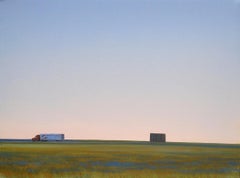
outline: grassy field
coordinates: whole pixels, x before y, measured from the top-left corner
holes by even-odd
[[[43,178],[60,177],[64,178],[71,177],[81,177],[86,178],[97,177],[101,178],[118,177],[141,178],[150,177],[167,177],[186,178],[190,177],[197,178],[209,177],[212,178],[217,177],[236,178],[240,178],[240,145],[216,144],[174,143],[152,144],[148,142],[114,141],[79,141],[72,143],[62,143],[58,142],[54,143],[44,142],[33,143],[29,142],[16,143],[0,142],[0,178],[7,177],[5,178],[17,177],[21,178],[36,177]]]

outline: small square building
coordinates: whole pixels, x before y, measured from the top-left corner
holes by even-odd
[[[150,133],[150,142],[166,142],[166,134],[162,133]]]

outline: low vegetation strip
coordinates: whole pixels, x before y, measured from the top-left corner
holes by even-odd
[[[147,142],[143,142],[91,141],[79,141],[72,143],[51,143],[47,142],[33,143],[14,143],[0,142],[0,178],[5,177],[25,177],[98,177],[157,177],[225,177],[240,178],[240,145],[214,144],[200,144],[178,143],[151,144]]]

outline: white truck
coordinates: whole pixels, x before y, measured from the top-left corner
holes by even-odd
[[[64,139],[64,134],[41,134],[37,135],[33,138],[32,137],[32,141],[63,141]]]

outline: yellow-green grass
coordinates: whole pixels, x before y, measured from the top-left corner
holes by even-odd
[[[64,178],[71,177],[81,177],[85,178],[92,177],[104,177],[108,178],[113,177],[127,177],[131,178],[136,177],[164,177],[171,178],[169,177],[189,178],[187,177],[200,178],[208,177],[210,178],[219,177],[240,178],[240,145],[217,144],[171,143],[152,144],[148,142],[114,141],[77,141],[79,142],[68,143],[54,142],[56,143],[44,142],[34,142],[16,143],[0,142],[0,178],[5,177],[17,177],[21,178],[30,177],[37,177],[41,178],[50,177],[60,177]]]

